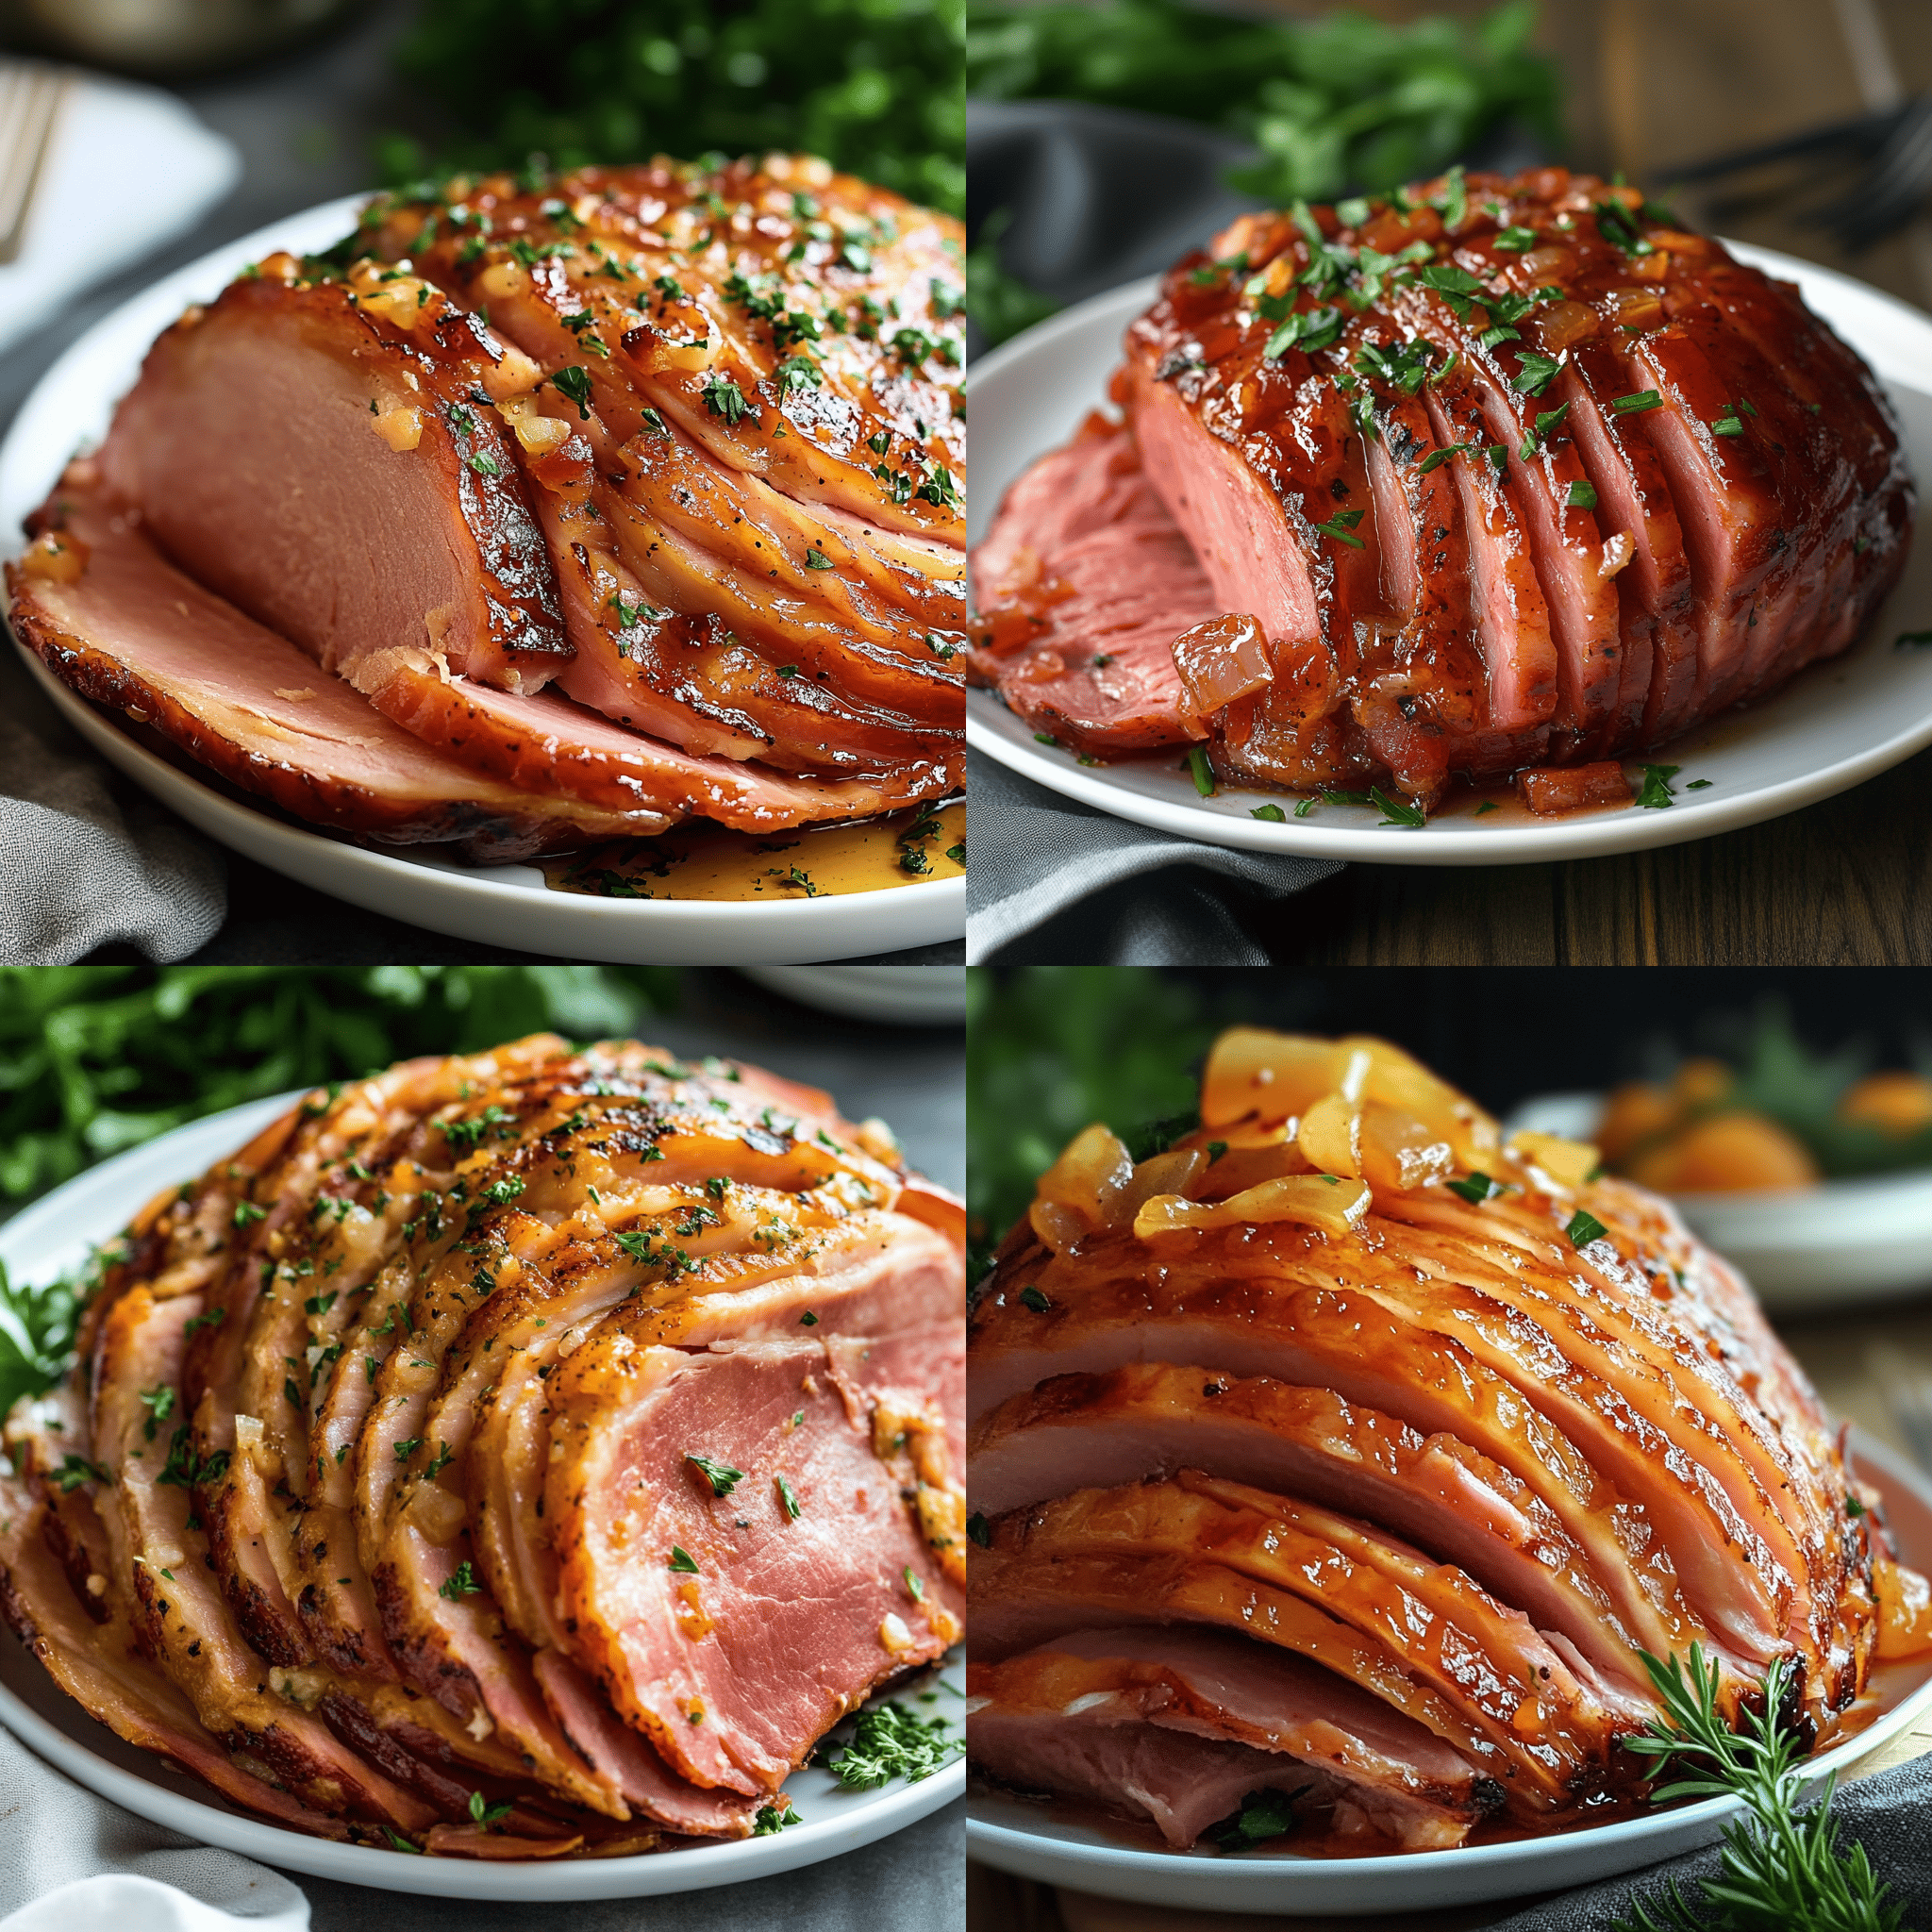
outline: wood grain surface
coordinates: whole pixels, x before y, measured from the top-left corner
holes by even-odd
[[[1779,1321],[1777,1327],[1832,1411],[1904,1454],[1906,1448],[1885,1394],[1894,1377],[1932,1376],[1932,1305],[1923,1303]],[[967,1932],[1358,1932],[1373,1922],[1358,1918],[1199,1913],[1131,1904],[1035,1884],[969,1862]],[[1477,1932],[1534,1902],[1524,1898],[1481,1907],[1387,1917],[1373,1921],[1378,1932]],[[1932,1712],[1874,1753],[1852,1771],[1846,1781],[1857,1781],[1932,1752]]]
[[[1279,964],[1871,964],[1932,962],[1932,845],[1921,829],[1932,785],[1932,752],[1851,791],[1764,825],[1663,850],[1569,864],[1465,869],[1354,865],[1334,880],[1274,905],[1241,907],[1244,924]],[[1569,81],[1570,159],[1578,166],[1667,189],[1672,167],[1857,114],[1906,92],[1932,89],[1932,8],[1923,0],[1545,0],[1540,42],[1559,59]],[[1855,258],[1798,217],[1798,208],[1823,198],[1823,180],[1766,174],[1759,204],[1737,208],[1690,192],[1677,197],[1688,221],[1851,273],[1921,308],[1932,308],[1932,217]],[[1357,0],[1368,11],[1394,20],[1430,11],[1479,16],[1488,0]]]

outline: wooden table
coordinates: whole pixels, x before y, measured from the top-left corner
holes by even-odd
[[[1932,1300],[1888,1309],[1781,1322],[1778,1327],[1832,1411],[1903,1453],[1906,1448],[1884,1398],[1887,1376],[1907,1371],[1932,1375]],[[1034,1884],[969,1862],[967,1932],[1359,1932],[1369,1921],[1336,1917],[1303,1918],[1189,1912],[1124,1903]],[[1476,1932],[1533,1902],[1523,1898],[1489,1906],[1375,1920],[1378,1932]],[[1932,1752],[1932,1713],[1874,1753],[1850,1774],[1860,1779]]]
[[[1873,964],[1932,961],[1932,845],[1918,829],[1932,789],[1932,752],[1846,794],[1761,826],[1664,850],[1566,864],[1470,869],[1359,865],[1260,914],[1253,928],[1280,964]],[[1886,105],[1888,88],[1932,89],[1932,10],[1920,0],[1546,0],[1540,38],[1568,75],[1572,158],[1577,167],[1668,183],[1671,167]],[[1855,259],[1779,208],[1713,219],[1689,192],[1678,198],[1687,221],[1849,272],[1922,308],[1932,308],[1932,220]],[[1478,15],[1485,5],[1368,0],[1367,10],[1394,20],[1429,10]]]

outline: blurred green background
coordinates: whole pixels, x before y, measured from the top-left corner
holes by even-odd
[[[399,73],[447,118],[444,129],[425,134],[393,133],[380,143],[380,165],[390,186],[455,168],[521,167],[534,151],[557,166],[791,148],[821,155],[841,168],[956,215],[965,208],[963,58],[966,0],[424,0],[395,58]]]

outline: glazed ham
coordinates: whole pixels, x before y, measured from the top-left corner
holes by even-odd
[[[1505,1141],[1495,1123],[1385,1041],[1317,1041],[1237,1028],[1208,1057],[1199,1129],[1137,1167],[1108,1128],[1090,1127],[1057,1160],[976,1296],[969,1341],[974,1562],[974,1757],[986,1774],[1023,1790],[1056,1790],[1147,1820],[1185,1845],[1257,1790],[1304,1793],[1299,1816],[1341,1840],[1403,1847],[1458,1843],[1489,1811],[1546,1830],[1642,1797],[1645,1762],[1622,1745],[1661,1709],[1648,1660],[1703,1651],[1733,1712],[1778,1658],[1791,1662],[1794,1707],[1809,1742],[1829,1739],[1865,1686],[1874,1658],[1923,1647],[1932,1633],[1902,1607],[1923,1585],[1898,1565],[1874,1494],[1848,1474],[1836,1432],[1738,1276],[1652,1195],[1599,1174],[1594,1148],[1528,1133]],[[1261,1686],[1300,1716],[1260,1725]],[[1180,1802],[1191,1777],[1224,1807]]]
[[[123,1736],[199,1773],[242,1806],[318,1834],[494,1858],[646,1850],[672,1838],[740,1837],[784,1815],[783,1781],[828,1729],[878,1688],[939,1658],[960,1636],[964,1589],[963,1384],[959,1240],[933,1224],[958,1204],[906,1174],[882,1129],[845,1123],[826,1094],[713,1059],[702,1070],[629,1041],[576,1053],[543,1035],[486,1055],[412,1061],[306,1101],[226,1161],[137,1216],[90,1302],[74,1375],[6,1423],[10,1473],[0,1485],[0,1607],[67,1690]]]
[[[528,191],[505,177],[452,182],[435,204],[379,199],[327,258],[275,254],[158,339],[92,469],[66,476],[32,527],[57,546],[81,495],[142,532],[202,591],[291,645],[414,738],[491,782],[558,802],[545,838],[582,844],[608,835],[610,814],[696,815],[749,832],[866,817],[957,791],[961,777],[964,430],[959,407],[958,225],[800,158],[704,171],[670,165],[581,170]],[[467,836],[336,799],[323,811],[171,704],[144,707],[163,738],[289,809],[374,840],[454,840],[468,857],[498,856]],[[89,568],[86,541],[22,561],[72,583]],[[108,655],[140,657],[145,645],[103,634]]]
[[[1104,757],[1205,734],[1213,768],[1231,782],[1300,790],[1383,781],[1431,806],[1456,778],[1491,782],[1528,768],[1590,764],[1633,753],[1766,692],[1857,638],[1903,573],[1916,500],[1893,413],[1874,376],[1788,286],[1735,261],[1719,242],[1669,226],[1637,192],[1549,167],[1514,177],[1455,175],[1389,201],[1243,217],[1169,275],[1154,306],[1130,326],[1112,393],[1125,413],[1108,465],[1108,476],[1141,467],[1162,513],[1140,539],[1144,555],[1180,538],[1199,563],[1214,611],[1257,625],[1268,651],[1205,712],[1177,697],[1151,714],[1142,692],[1102,694],[1066,646],[1107,620],[1080,574],[1082,518],[1101,516],[1111,484],[1063,451],[1039,466],[1076,497],[1042,513],[1032,476],[1015,485],[976,558],[973,675],[1071,746]],[[1141,628],[1176,640],[1201,621],[1199,589],[1185,570],[1168,570]],[[1058,695],[1074,677],[1084,704]]]

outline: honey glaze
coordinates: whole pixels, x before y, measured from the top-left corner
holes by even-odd
[[[966,806],[958,799],[863,821],[766,835],[736,832],[703,820],[691,820],[656,837],[614,841],[544,861],[544,876],[551,890],[620,899],[781,901],[874,891],[962,875],[966,858]]]

